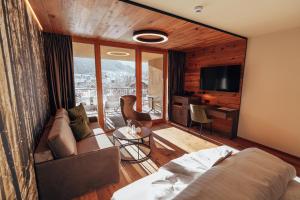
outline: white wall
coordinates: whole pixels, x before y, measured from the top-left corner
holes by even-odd
[[[238,136],[291,154],[300,157],[300,28],[292,30],[274,33],[257,37],[249,38],[248,43],[244,79],[242,99],[238,132]]]

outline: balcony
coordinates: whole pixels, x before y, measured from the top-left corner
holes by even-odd
[[[126,125],[121,114],[120,103],[120,97],[124,95],[136,95],[136,89],[131,87],[126,87],[118,88],[113,87],[109,88],[104,88],[103,93],[103,108],[105,120],[105,129],[113,129]],[[75,87],[76,98],[76,102],[83,104],[86,110],[88,116],[98,116],[97,105],[98,104],[97,97],[97,93],[96,88],[86,87]],[[158,99],[152,96],[147,96],[149,90],[145,88],[142,91],[143,100],[142,103],[142,108],[143,112],[147,112],[150,114],[152,119],[157,119],[161,118],[162,110],[162,102]]]

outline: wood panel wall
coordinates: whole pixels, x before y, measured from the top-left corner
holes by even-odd
[[[186,65],[185,74],[185,91],[190,91],[194,92],[196,96],[202,97],[203,100],[209,100],[211,105],[212,104],[223,106],[231,108],[240,108],[241,97],[243,78],[244,63],[246,51],[246,47],[247,41],[243,39],[236,41],[219,45],[202,48],[194,49],[187,51]],[[237,93],[222,92],[214,91],[202,91],[200,88],[200,69],[203,67],[208,67],[218,65],[223,65],[226,64],[242,64],[242,72],[240,87],[240,91]],[[205,92],[205,94],[201,93]]]
[[[25,1],[21,0],[15,0],[13,1],[1,1],[0,20],[0,43],[1,47],[0,64],[0,165],[0,199],[38,199],[33,163],[33,151],[36,143],[48,118],[50,112],[49,107],[48,89],[47,85],[46,72],[44,61],[44,56],[42,36],[35,21],[31,17],[30,12],[25,5]]]

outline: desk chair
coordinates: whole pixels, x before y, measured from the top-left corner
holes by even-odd
[[[203,124],[210,124],[210,131],[212,135],[212,119],[210,119],[208,118],[205,110],[206,106],[202,105],[198,105],[190,104],[190,117],[191,115],[190,127],[192,127],[193,122],[200,123],[200,135],[202,132]]]

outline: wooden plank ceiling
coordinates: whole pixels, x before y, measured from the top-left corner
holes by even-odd
[[[133,30],[150,29],[154,29],[166,32],[169,36],[169,41],[162,44],[157,44],[145,45],[154,47],[166,49],[183,50],[200,47],[205,47],[244,39],[217,30],[183,20],[123,2],[116,0],[29,0],[32,6],[43,27],[44,31],[83,37],[130,43],[135,43],[132,39]]]

